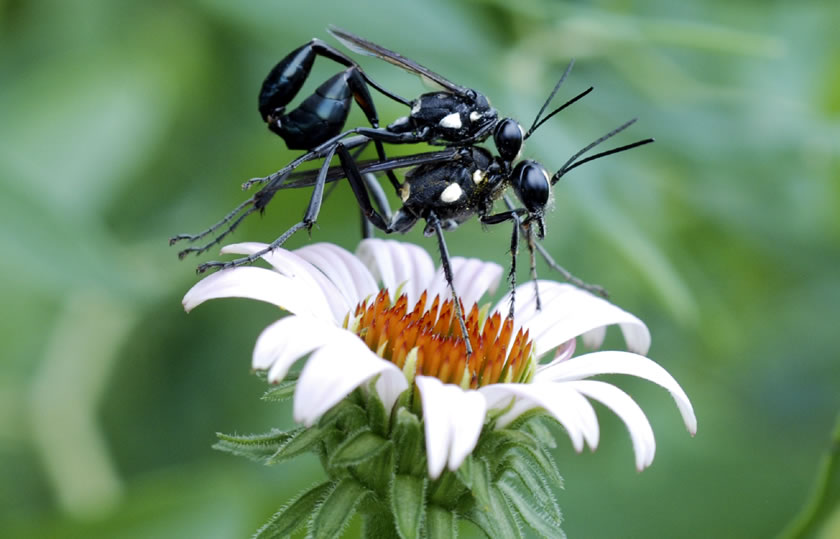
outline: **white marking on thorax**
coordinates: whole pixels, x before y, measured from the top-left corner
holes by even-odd
[[[485,180],[486,175],[484,171],[480,169],[476,169],[472,174],[472,178],[473,182],[477,185],[481,183]]]
[[[478,111],[474,111],[470,113],[469,118],[471,122],[475,122],[481,118],[482,114]]]
[[[456,129],[460,129],[462,125],[461,119],[459,113],[451,113],[440,120],[439,125],[444,128]]]
[[[421,103],[419,98],[418,100],[416,100],[411,110],[411,115],[415,115],[419,112],[421,108]]]
[[[463,192],[460,186],[456,183],[452,183],[444,189],[440,196],[440,200],[445,203],[453,203],[459,200],[462,196]]]
[[[407,201],[410,196],[411,192],[411,188],[409,183],[405,182],[400,189],[399,195],[403,203]]]

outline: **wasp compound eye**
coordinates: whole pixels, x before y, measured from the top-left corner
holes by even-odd
[[[494,133],[494,141],[498,151],[502,159],[509,162],[515,160],[522,148],[524,137],[523,130],[518,122],[510,118],[506,118],[498,123]]]
[[[517,196],[529,211],[533,213],[541,213],[548,201],[550,190],[549,176],[545,169],[536,162],[527,160],[518,163],[514,169],[512,174],[513,186]]]

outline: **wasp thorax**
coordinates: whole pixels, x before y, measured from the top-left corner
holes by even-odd
[[[515,160],[522,148],[524,137],[523,130],[518,122],[510,118],[507,118],[498,123],[494,133],[494,141],[497,149],[502,159],[509,162]]]
[[[515,167],[512,174],[512,183],[517,196],[529,211],[533,213],[541,213],[549,199],[550,191],[550,183],[548,174],[544,168],[536,162],[527,160],[518,163]]]
[[[535,365],[532,342],[527,331],[514,331],[513,319],[502,319],[498,312],[486,318],[475,305],[467,315],[465,322],[473,353],[467,357],[464,339],[457,318],[453,301],[435,297],[427,307],[427,295],[424,291],[415,306],[409,305],[405,294],[392,303],[387,290],[382,290],[378,295],[357,306],[345,319],[344,326],[358,335],[374,353],[396,365],[412,378],[416,375],[434,376],[445,382],[473,388],[500,382],[526,383],[533,377]]]

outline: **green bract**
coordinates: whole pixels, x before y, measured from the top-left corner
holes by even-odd
[[[257,533],[256,538],[285,537],[306,526],[309,537],[319,538],[338,537],[357,513],[362,516],[364,537],[390,538],[455,537],[460,520],[470,521],[489,537],[524,537],[528,528],[542,536],[561,537],[561,513],[553,492],[563,484],[549,451],[554,444],[544,421],[555,421],[543,412],[534,411],[525,414],[503,429],[494,429],[494,419],[488,419],[474,451],[455,472],[446,470],[435,481],[428,477],[422,419],[401,403],[389,415],[374,391],[358,389],[323,416],[317,425],[282,431],[274,429],[264,434],[241,436],[220,434],[215,448],[265,464],[273,464],[309,451],[318,455],[330,479],[303,492],[275,513]],[[273,401],[281,391],[277,388],[266,395]]]

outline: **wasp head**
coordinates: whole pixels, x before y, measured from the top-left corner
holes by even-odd
[[[522,127],[516,120],[509,118],[505,118],[498,123],[494,132],[494,142],[501,158],[505,161],[510,162],[514,161],[518,156],[522,148],[524,139],[524,133]]]
[[[530,218],[537,221],[540,229],[540,238],[544,234],[543,217],[550,194],[550,181],[548,173],[539,163],[529,160],[525,160],[518,163],[514,168],[511,175],[512,186],[518,198],[530,213]]]

